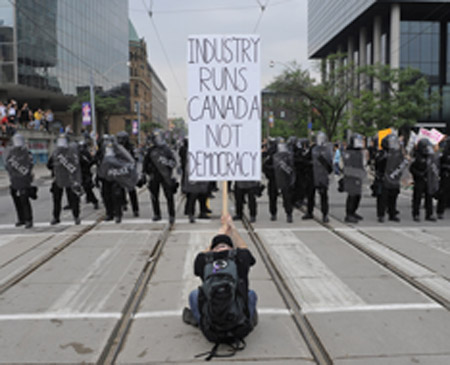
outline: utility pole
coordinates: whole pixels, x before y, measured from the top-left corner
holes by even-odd
[[[138,146],[140,146],[141,142],[141,137],[140,133],[141,129],[141,120],[140,107],[140,103],[138,100],[136,103],[135,101],[135,106],[138,118],[138,126],[137,130],[138,140]]]
[[[95,102],[94,81],[92,69],[90,69],[90,94],[91,112],[92,132],[93,136],[93,140],[94,146],[96,146],[97,134],[96,122],[95,103]]]

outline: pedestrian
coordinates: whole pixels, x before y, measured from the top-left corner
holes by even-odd
[[[177,189],[178,185],[174,177],[172,176],[174,168],[176,168],[176,160],[172,152],[165,142],[160,131],[153,131],[147,140],[148,146],[143,163],[143,173],[149,176],[148,188],[150,193],[153,211],[154,214],[152,220],[157,221],[161,220],[161,212],[159,198],[160,187],[162,188],[167,201],[170,225],[175,222],[175,212],[174,195]]]
[[[338,142],[337,144],[336,142],[334,145],[334,154],[333,161],[334,173],[336,176],[340,176],[341,172],[340,163],[341,165],[341,153]]]
[[[29,127],[28,126],[32,121],[32,113],[30,109],[29,108],[28,103],[25,102],[19,112],[19,119],[21,127],[25,129]]]
[[[439,172],[438,163],[431,143],[427,138],[423,138],[418,141],[416,148],[414,159],[410,167],[410,171],[413,177],[414,183],[412,205],[412,213],[414,221],[420,222],[420,204],[423,196],[425,199],[425,220],[435,222],[436,220],[433,214],[433,195],[438,191],[439,183]]]
[[[69,143],[67,136],[63,134],[57,138],[57,146],[55,150],[48,161],[47,166],[52,172],[54,179],[50,190],[53,197],[53,217],[51,221],[51,225],[60,224],[61,203],[64,189],[68,198],[70,208],[76,225],[81,224],[80,213],[80,197],[82,192],[81,183],[81,170],[79,156],[78,146],[76,142]]]
[[[364,157],[363,152],[364,144],[363,137],[359,134],[356,133],[351,136],[347,149],[343,154],[344,168],[343,175],[344,173],[344,190],[348,193],[346,201],[346,211],[345,222],[352,223],[357,223],[364,218],[356,212],[359,206],[361,200],[363,180],[366,176],[366,172],[364,166]]]
[[[12,145],[6,149],[5,156],[5,167],[9,175],[10,181],[10,191],[16,211],[17,217],[16,227],[23,226],[28,229],[33,226],[33,216],[30,198],[37,198],[36,194],[37,188],[32,186],[33,176],[32,172],[33,166],[33,158],[25,143],[24,137],[17,132],[12,138]]]
[[[217,348],[220,343],[230,344],[236,350],[240,350],[239,344],[253,329],[257,325],[258,317],[256,308],[257,296],[255,292],[249,289],[248,273],[250,269],[256,262],[247,245],[234,225],[230,216],[227,212],[221,219],[221,227],[218,234],[214,236],[208,248],[196,256],[194,264],[194,274],[202,279],[202,284],[199,288],[192,291],[189,296],[189,308],[184,308],[182,318],[185,323],[199,327],[207,339],[216,344],[212,350],[204,355],[209,355],[207,361],[216,355]]]

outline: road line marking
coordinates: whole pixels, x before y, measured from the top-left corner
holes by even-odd
[[[369,305],[350,306],[336,307],[327,307],[306,309],[301,312],[306,314],[311,313],[329,313],[348,312],[371,311],[387,311],[410,310],[422,310],[439,309],[443,309],[443,307],[437,303],[413,303],[409,304],[391,304]]]
[[[295,233],[289,230],[285,231],[273,230],[262,233],[261,236],[269,250],[269,253],[279,265],[283,278],[290,286],[291,290],[298,302],[303,304],[305,308],[338,307],[343,307],[365,305],[364,300],[356,293],[327,266]]]
[[[263,232],[276,230],[277,231],[286,231],[305,232],[318,232],[329,231],[327,228],[323,227],[301,227],[299,228],[259,228],[255,229],[255,232]]]
[[[137,313],[132,317],[135,319],[154,318],[158,318],[177,317],[182,315],[183,309],[178,309],[176,310],[157,311],[143,312]],[[291,315],[291,311],[286,308],[257,308],[258,315]]]
[[[69,319],[120,319],[123,313],[117,312],[113,312],[97,313],[93,312],[87,313],[72,313],[50,312],[46,313],[32,313],[6,314],[0,314],[0,321],[9,321],[30,320],[34,320]]]

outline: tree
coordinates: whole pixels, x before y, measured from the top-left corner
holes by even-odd
[[[103,132],[107,132],[109,128],[109,119],[112,115],[125,113],[128,110],[127,105],[127,99],[123,96],[107,96],[95,94],[95,103],[97,127],[97,131],[99,134]],[[69,106],[69,111],[77,114],[81,112],[81,107],[83,102],[90,102],[90,95],[89,91],[85,91],[77,96],[76,101]]]
[[[344,128],[347,124],[347,116],[346,107],[352,95],[353,87],[353,79],[347,75],[351,75],[352,65],[345,65],[342,61],[345,55],[338,52],[338,54],[327,56],[327,61],[331,66],[326,79],[320,84],[315,84],[313,79],[311,79],[308,72],[301,69],[299,65],[294,62],[270,85],[271,89],[288,94],[295,95],[305,101],[300,107],[310,112],[315,111],[313,118],[319,128],[324,130],[330,140],[340,132],[339,127]],[[308,118],[302,122],[307,123]]]
[[[401,69],[393,69],[385,65],[371,65],[359,69],[359,73],[380,81],[383,86],[384,92],[380,92],[376,90],[364,90],[360,92],[359,98],[355,97],[352,99],[354,120],[353,129],[366,135],[372,135],[378,130],[392,127],[399,129],[405,126],[413,126],[422,118],[427,117],[435,106],[438,105],[439,97],[438,93],[428,94],[429,85],[426,77],[417,70],[411,68]]]

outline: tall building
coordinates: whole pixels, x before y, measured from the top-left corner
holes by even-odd
[[[133,24],[129,20],[129,77],[130,81],[129,90],[129,113],[111,118],[110,125],[110,133],[116,133],[124,129],[130,133],[134,134],[137,140],[137,126],[138,116],[140,119],[141,125],[145,125],[149,129],[157,124],[162,128],[166,129],[168,127],[167,114],[167,101],[166,88],[148,61],[147,45],[144,39],[139,37]]]
[[[347,53],[347,62],[352,61],[361,66],[380,63],[389,65],[394,68],[404,68],[409,66],[420,70],[423,75],[427,76],[430,86],[429,92],[438,91],[442,97],[442,103],[437,111],[423,120],[426,124],[444,128],[450,121],[450,4],[448,0],[417,0],[413,1],[399,0],[308,0],[308,54],[310,58],[324,59],[328,55],[339,52]],[[382,87],[376,84],[371,87]]]
[[[78,90],[86,89],[90,82],[91,73],[96,90],[108,91],[118,89],[129,82],[128,57],[128,0],[0,0],[0,100],[15,98],[19,103],[28,102],[32,108],[51,108],[55,110],[66,110],[68,105],[74,100]]]

